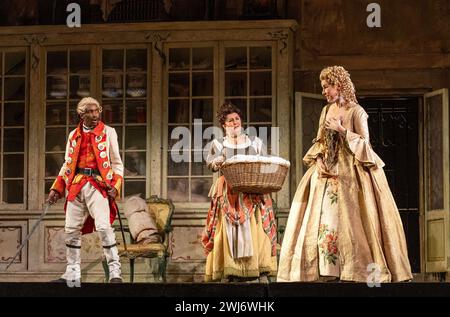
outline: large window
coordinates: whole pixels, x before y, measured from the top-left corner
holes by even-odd
[[[271,128],[273,116],[272,109],[272,46],[241,46],[237,47],[231,46],[225,48],[224,66],[225,72],[224,94],[225,98],[240,108],[243,113],[244,118],[242,118],[246,128],[251,127],[248,131],[250,135],[256,135],[261,138],[270,151],[271,145]]]
[[[79,119],[76,110],[77,104],[80,99],[86,96],[90,96],[92,92],[91,87],[91,51],[88,49],[58,49],[47,52],[46,73],[46,118],[45,141],[45,195],[47,195],[52,184],[64,162],[64,155],[68,134],[77,126]]]
[[[1,170],[0,195],[2,203],[16,203],[21,204],[25,202],[25,180],[26,162],[25,158],[26,130],[27,80],[27,60],[25,51],[0,51],[0,87],[1,91],[0,95],[1,129]]]
[[[261,138],[271,152],[271,129],[274,118],[273,113],[273,94],[274,88],[272,61],[272,45],[260,43],[246,46],[238,46],[230,44],[207,47],[169,47],[168,52],[168,85],[167,89],[168,103],[168,113],[166,169],[167,197],[176,202],[192,203],[209,201],[208,193],[213,181],[212,173],[207,169],[202,150],[206,150],[205,145],[210,141],[208,133],[203,135],[204,131],[215,124],[220,129],[218,122],[214,117],[219,105],[215,104],[227,100],[231,101],[243,111],[243,125],[251,135],[256,135]],[[189,131],[191,136],[189,145],[190,151],[190,160],[177,161],[173,159],[173,154],[178,155],[180,138],[183,131]],[[201,148],[195,145],[199,143],[198,133],[202,134]],[[217,47],[221,47],[216,55],[214,52]],[[201,128],[196,125],[201,122]]]
[[[195,48],[169,48],[168,85],[168,133],[167,164],[167,197],[176,202],[204,202],[208,199],[207,195],[212,182],[212,174],[207,168],[203,160],[203,150],[209,140],[202,137],[205,130],[213,125],[214,91],[214,47],[197,47]],[[190,150],[187,158],[180,160],[174,159],[173,155],[179,155],[178,151],[172,151],[173,147],[179,141],[177,132],[190,131],[191,136],[188,141]]]
[[[118,141],[122,159],[124,164],[124,181],[123,196],[140,193],[145,198],[146,194],[147,158],[146,154],[147,144],[147,102],[148,98],[147,55],[147,49],[102,49],[102,91],[103,119],[105,123],[115,128],[118,135]]]

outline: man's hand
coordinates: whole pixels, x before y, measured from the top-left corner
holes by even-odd
[[[47,203],[52,204],[56,203],[59,198],[60,198],[60,193],[53,189],[51,189],[49,193],[48,197],[46,201]]]
[[[110,198],[115,199],[118,193],[117,189],[114,187],[108,187],[108,192],[107,192],[109,197],[112,197]]]

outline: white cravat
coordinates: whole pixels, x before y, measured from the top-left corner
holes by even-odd
[[[90,132],[94,129],[92,128],[90,128],[86,126],[83,124],[83,132],[87,132],[85,133]]]

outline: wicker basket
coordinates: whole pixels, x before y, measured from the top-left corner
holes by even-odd
[[[234,192],[255,193],[262,194],[276,192],[281,189],[287,174],[290,164],[289,162],[277,157],[273,158],[269,157],[267,158],[256,156],[245,156],[245,159],[241,159],[234,157],[224,162],[221,167],[221,170],[228,184],[230,185]]]

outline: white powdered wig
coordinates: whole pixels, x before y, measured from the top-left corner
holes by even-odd
[[[102,108],[98,101],[95,99],[91,97],[83,97],[79,102],[77,106],[77,112],[80,116],[86,112],[86,109],[87,105],[92,104],[94,104],[98,106],[100,114],[102,112]]]

